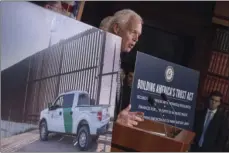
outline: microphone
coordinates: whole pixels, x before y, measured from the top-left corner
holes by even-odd
[[[151,106],[156,108],[156,109],[159,113],[162,119],[164,120],[164,118],[162,114],[159,110],[155,103],[155,101],[153,97],[149,96],[148,99],[148,101]],[[167,137],[167,131],[165,126],[165,122],[164,124],[163,122],[165,134]]]
[[[167,97],[165,93],[161,93],[161,97],[164,101],[168,102],[168,103],[173,110],[175,119],[175,134],[176,132],[176,121],[177,123],[176,118],[176,112],[174,108],[170,103],[170,102]]]

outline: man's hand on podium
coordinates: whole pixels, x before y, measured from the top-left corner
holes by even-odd
[[[140,112],[130,112],[131,106],[129,103],[128,107],[121,111],[119,114],[116,122],[120,124],[132,127],[138,125],[138,122],[140,122],[144,121],[144,113]]]

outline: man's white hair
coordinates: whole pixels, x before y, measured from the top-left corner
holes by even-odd
[[[122,9],[124,10],[117,11],[114,15],[113,19],[111,23],[110,28],[111,29],[113,28],[114,24],[118,24],[121,28],[124,28],[127,24],[131,18],[134,18],[138,20],[143,24],[143,20],[140,15],[137,14],[137,13],[130,9]]]
[[[107,16],[109,17],[105,17],[101,22],[99,28],[103,30],[108,31],[111,23],[113,19],[113,16]]]

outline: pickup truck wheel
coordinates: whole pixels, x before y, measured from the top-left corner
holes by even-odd
[[[84,151],[89,149],[91,142],[91,136],[89,131],[88,126],[81,126],[83,127],[79,127],[81,128],[79,129],[77,138],[78,140],[78,146],[81,151]]]
[[[40,140],[45,141],[49,140],[48,139],[48,134],[47,123],[45,121],[41,121],[43,122],[41,123],[39,128],[40,136]]]

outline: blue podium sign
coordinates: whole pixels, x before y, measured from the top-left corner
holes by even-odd
[[[177,127],[185,129],[190,130],[192,129],[194,117],[197,91],[199,79],[199,72],[164,60],[142,53],[138,51],[135,66],[134,78],[132,87],[131,96],[131,111],[140,111],[145,113],[145,118],[166,123],[174,126],[176,122]],[[151,105],[148,101],[149,97],[151,98],[155,105]],[[156,108],[158,108],[161,113],[160,114]]]

